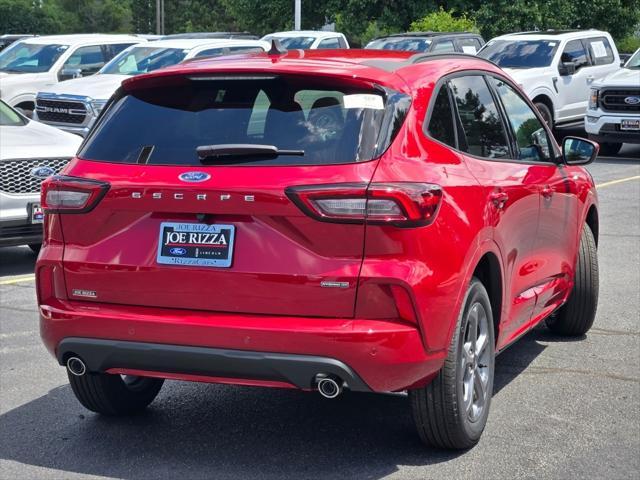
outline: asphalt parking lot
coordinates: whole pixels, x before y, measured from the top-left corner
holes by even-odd
[[[600,302],[595,325],[585,338],[570,341],[553,335],[542,325],[498,357],[492,409],[486,431],[478,446],[467,452],[454,453],[425,449],[415,433],[406,396],[347,393],[335,400],[325,400],[318,395],[295,391],[169,382],[145,415],[127,419],[102,418],[83,409],[74,398],[62,367],[58,367],[40,343],[32,273],[35,257],[27,247],[0,249],[0,479],[36,479],[117,478],[129,479],[256,478],[412,478],[508,479],[515,478],[636,478],[640,477],[640,203],[640,146],[626,146],[616,158],[601,158],[589,167],[600,189]]]

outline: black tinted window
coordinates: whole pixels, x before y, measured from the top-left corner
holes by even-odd
[[[587,42],[594,65],[604,65],[614,63],[614,55],[610,44],[607,38],[603,37],[588,39]]]
[[[453,117],[447,85],[445,84],[440,89],[434,102],[428,129],[429,135],[435,139],[453,147],[456,146]]]
[[[456,51],[454,46],[453,41],[447,40],[443,40],[445,41],[440,41],[435,44],[432,49],[433,52],[452,52]]]
[[[460,141],[460,149],[474,155],[487,158],[507,158],[510,154],[504,127],[488,86],[482,76],[468,76],[452,79],[450,83],[466,139],[466,146]]]
[[[280,149],[303,150],[304,156],[282,156],[260,159],[260,164],[271,165],[347,163],[370,160],[384,151],[392,139],[381,141],[391,127],[385,119],[397,111],[393,101],[385,101],[381,92],[356,90],[349,88],[341,89],[334,84],[329,88],[283,77],[262,80],[216,79],[199,80],[175,79],[179,84],[141,90],[119,99],[106,112],[87,142],[81,154],[84,158],[113,162],[136,163],[143,149],[152,151],[147,164],[199,164],[196,147],[226,144],[245,144],[274,145]]]
[[[550,143],[546,132],[542,124],[533,111],[522,97],[503,81],[496,79],[491,79],[501,100],[505,110],[516,140],[517,146],[516,159],[527,162],[544,161],[551,159],[550,150]]]
[[[576,70],[582,67],[589,65],[589,62],[586,51],[583,44],[581,40],[574,40],[568,42],[563,51],[561,57],[561,62],[574,62],[576,65]]]

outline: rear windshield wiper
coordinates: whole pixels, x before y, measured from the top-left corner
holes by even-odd
[[[228,162],[252,162],[275,158],[282,155],[295,156],[304,156],[304,150],[282,150],[273,145],[249,144],[217,144],[219,145],[198,146],[196,150],[201,163]]]

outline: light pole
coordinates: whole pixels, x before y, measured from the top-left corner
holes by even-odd
[[[301,0],[295,0],[294,3],[294,29],[297,30],[301,30]]]
[[[164,35],[164,25],[165,21],[164,8],[164,0],[156,0],[156,33],[159,35]]]

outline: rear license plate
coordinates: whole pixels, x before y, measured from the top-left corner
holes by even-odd
[[[43,223],[44,217],[44,212],[39,203],[34,203],[29,204],[30,220],[32,224]]]
[[[231,267],[234,242],[235,226],[218,224],[212,225],[193,223],[185,223],[163,222],[160,227],[157,261],[160,264],[218,267]]]
[[[640,131],[640,119],[628,119],[626,120],[622,120],[620,125],[620,129],[623,130]]]

